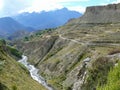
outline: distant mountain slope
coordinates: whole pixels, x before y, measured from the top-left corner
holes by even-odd
[[[53,11],[46,12],[44,11],[40,13],[34,13],[36,12],[30,13],[23,13],[17,16],[13,17],[15,19],[24,25],[27,26],[33,27],[37,29],[38,29],[53,28],[59,26],[60,26],[66,23],[69,19],[73,18],[77,18],[81,16],[82,14],[79,13],[75,11],[71,11],[66,8],[62,8],[64,9],[61,9]]]
[[[9,17],[3,17],[5,18],[0,18],[0,36],[2,37],[3,36],[7,36],[14,33],[15,32],[22,30],[29,30],[27,31],[32,30],[32,28],[28,28],[21,24],[15,20]]]
[[[22,30],[24,31],[21,30],[21,31],[14,32],[13,34],[8,36],[7,39],[10,40],[15,40],[23,38],[27,36],[29,36],[30,32],[26,31]]]

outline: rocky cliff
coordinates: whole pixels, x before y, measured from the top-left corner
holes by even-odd
[[[120,4],[110,4],[106,6],[96,6],[88,7],[87,6],[86,11],[83,16],[73,22],[77,24],[78,23],[116,23],[120,22]]]

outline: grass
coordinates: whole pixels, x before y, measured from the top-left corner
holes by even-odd
[[[2,71],[4,67],[5,63],[5,61],[0,61],[0,71]]]
[[[107,83],[105,84],[103,85],[105,86],[99,86],[98,84],[97,90],[120,90],[120,63],[119,61],[118,66],[115,66],[113,69],[112,67],[108,75],[107,79]]]
[[[51,84],[53,86],[54,86],[55,89],[59,90],[63,90],[63,83],[62,85],[63,82],[66,78],[66,76],[62,74],[63,75],[58,76],[48,80],[47,82]]]
[[[108,61],[110,60],[109,59],[105,57],[102,57],[98,58],[94,63],[93,61],[92,68],[88,69],[89,73],[88,72],[87,84],[86,82],[83,86],[84,90],[92,90],[94,87],[95,89],[98,84],[101,86],[105,84],[107,80],[108,73],[110,69],[113,65],[113,63]]]
[[[16,56],[18,58],[22,58],[22,53],[18,51],[18,50],[13,47],[9,46],[7,46],[7,47],[12,55]]]
[[[18,62],[18,65],[24,70],[26,74],[30,74],[27,68],[22,64]]]
[[[0,66],[2,71],[0,71],[0,90],[2,89],[3,90],[46,90],[42,85],[32,79],[31,76],[26,72],[28,72],[25,67],[20,64],[9,55],[8,52],[4,51],[4,49],[5,48],[7,48],[9,47],[6,47],[5,44],[3,49],[1,46],[0,49]]]

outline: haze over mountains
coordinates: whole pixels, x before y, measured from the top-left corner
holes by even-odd
[[[66,8],[63,8],[58,10],[45,12],[45,11],[38,13],[32,12],[34,13],[23,13],[18,15],[14,17],[13,18],[18,21],[22,24],[26,26],[32,27],[36,29],[40,29],[53,28],[63,25],[70,19],[73,18],[77,18],[81,16],[83,14],[79,14],[81,13],[75,11],[71,11]]]
[[[9,17],[3,17],[5,18],[0,18],[0,36],[6,37],[7,36],[14,33],[15,32],[23,30],[29,31],[33,29],[31,28],[26,27],[15,20]]]
[[[53,11],[45,12],[44,11],[40,13],[34,13],[36,12],[30,13],[23,13],[18,15],[11,18],[12,17],[8,17],[0,18],[0,35],[1,37],[5,37],[15,33],[15,32],[24,31],[31,31],[44,29],[49,28],[54,28],[62,25],[66,23],[69,19],[73,18],[77,18],[81,16],[81,14],[75,11],[71,11],[65,8],[57,10]]]

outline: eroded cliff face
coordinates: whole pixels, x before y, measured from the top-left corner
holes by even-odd
[[[120,22],[120,4],[109,4],[111,5],[103,6],[99,6],[87,7],[86,10],[85,14],[83,16],[76,20],[73,20],[73,23],[77,23],[75,24],[82,23],[96,23],[94,24],[99,23],[116,23]],[[71,21],[70,23],[72,23]]]

